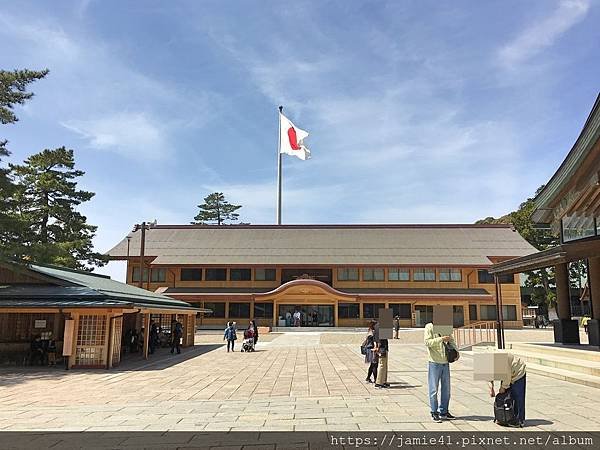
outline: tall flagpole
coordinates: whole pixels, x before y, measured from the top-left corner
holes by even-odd
[[[277,152],[278,158],[277,185],[278,183],[277,202],[277,206],[276,215],[277,225],[281,225],[282,198],[282,165],[281,142],[281,119],[280,115],[282,114],[283,106],[279,106],[279,114],[278,119],[279,125],[278,144],[278,148]]]

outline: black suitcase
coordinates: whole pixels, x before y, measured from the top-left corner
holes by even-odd
[[[505,391],[507,392],[497,394],[495,398],[494,407],[494,421],[498,424],[502,426],[506,426],[513,425],[517,424],[517,419],[515,403],[514,399],[510,395],[510,391]]]

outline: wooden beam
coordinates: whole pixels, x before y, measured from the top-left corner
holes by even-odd
[[[144,359],[148,359],[149,344],[150,326],[150,315],[151,314],[148,313],[144,314],[144,346],[143,351]]]

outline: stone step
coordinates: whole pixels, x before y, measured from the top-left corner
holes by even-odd
[[[527,362],[527,372],[573,383],[592,387],[596,388],[600,388],[600,377],[572,371]]]
[[[546,354],[542,355],[531,351],[526,351],[518,349],[512,349],[511,353],[518,356],[522,359],[526,361],[528,365],[531,363],[542,366],[565,370],[572,372],[600,377],[600,362],[572,358],[559,355],[550,355]]]
[[[531,352],[540,355],[560,356],[563,357],[589,361],[600,362],[600,352],[591,347],[586,349],[586,346],[567,346],[560,344],[549,344],[517,343],[507,343],[507,348],[517,351],[517,350]]]

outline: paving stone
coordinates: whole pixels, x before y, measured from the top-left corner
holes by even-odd
[[[492,401],[487,394],[486,383],[472,382],[472,358],[464,357],[452,366],[452,397],[450,409],[460,420],[436,424],[431,421],[428,404],[426,351],[421,342],[423,330],[407,331],[406,341],[390,343],[390,382],[404,382],[388,390],[378,390],[364,382],[367,368],[356,344],[349,341],[349,336],[334,336],[315,333],[307,346],[302,336],[282,335],[266,343],[259,343],[260,352],[249,356],[238,352],[228,354],[221,348],[169,365],[172,358],[166,361],[145,362],[134,370],[86,371],[51,372],[52,377],[39,377],[39,370],[0,368],[0,380],[19,378],[17,382],[0,388],[0,430],[37,430],[164,431],[169,430],[206,431],[292,431],[423,430],[504,431],[492,422]],[[531,374],[528,378],[527,407],[530,430],[561,431],[579,429],[600,431],[600,418],[584,404],[599,394],[597,389]],[[415,344],[406,344],[413,338],[419,338]],[[555,407],[558,400],[564,407],[559,410]],[[219,365],[214,364],[215,356],[219,357]],[[512,331],[506,337],[520,335]]]

